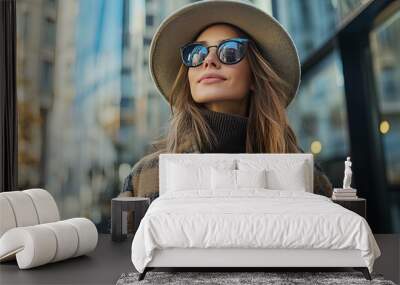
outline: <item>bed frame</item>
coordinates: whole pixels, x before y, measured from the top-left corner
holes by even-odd
[[[169,248],[167,249],[155,249],[153,258],[147,265],[143,272],[139,276],[138,280],[143,280],[147,272],[159,268],[222,268],[231,268],[235,271],[246,271],[246,269],[279,268],[294,268],[299,267],[316,268],[349,267],[362,272],[367,281],[372,279],[364,260],[362,259],[360,250],[352,249],[335,250],[333,249],[284,249],[228,248],[210,248],[206,249],[200,248]]]
[[[138,280],[143,280],[147,272],[159,268],[211,268],[211,270],[218,268],[229,268],[235,271],[244,271],[256,268],[258,269],[273,268],[326,268],[349,267],[362,272],[364,276],[367,280],[371,280],[370,274],[365,262],[361,256],[361,251],[356,249],[287,249],[257,248],[167,248],[163,249],[155,249],[153,257],[139,276]],[[165,187],[167,176],[167,161],[172,161],[183,158],[201,163],[209,163],[213,160],[224,159],[251,158],[267,158],[272,161],[283,156],[287,159],[303,160],[307,163],[309,171],[305,174],[308,180],[308,186],[306,191],[313,193],[313,172],[314,164],[312,154],[308,153],[272,154],[254,154],[242,153],[238,154],[224,153],[187,153],[185,154],[160,154],[159,161],[159,192],[161,196],[166,191]]]

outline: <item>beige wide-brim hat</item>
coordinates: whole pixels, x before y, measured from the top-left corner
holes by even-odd
[[[152,78],[163,97],[169,102],[168,96],[182,63],[179,48],[194,39],[206,27],[214,23],[228,23],[237,26],[249,35],[256,43],[260,51],[278,74],[289,83],[291,89],[286,107],[290,104],[297,93],[300,83],[301,70],[297,50],[290,36],[283,26],[274,18],[247,1],[231,0],[206,0],[185,5],[165,18],[158,27],[152,40],[149,53],[149,67]]]

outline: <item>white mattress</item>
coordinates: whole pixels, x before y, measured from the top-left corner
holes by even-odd
[[[215,193],[209,193],[196,191],[170,192],[159,197],[152,202],[140,224],[132,243],[131,259],[136,269],[141,273],[152,259],[155,249],[178,248],[271,248],[280,249],[284,248],[311,249],[358,249],[370,272],[372,272],[374,261],[381,253],[366,220],[357,214],[333,202],[327,197],[307,192],[279,190],[271,190],[256,188],[237,191],[228,190]]]

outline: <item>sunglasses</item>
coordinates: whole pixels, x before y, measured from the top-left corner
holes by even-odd
[[[220,62],[224,64],[230,65],[235,64],[239,62],[243,59],[246,54],[249,41],[249,39],[243,38],[232,38],[221,41],[218,45],[208,46],[198,42],[192,42],[180,47],[180,52],[182,61],[185,66],[190,67],[196,67],[202,64],[209,53],[209,49],[212,47],[217,47],[217,55]]]

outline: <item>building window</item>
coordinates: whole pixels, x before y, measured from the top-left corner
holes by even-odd
[[[297,48],[301,59],[303,61],[315,50],[321,46],[328,38],[334,34],[335,30],[335,25],[336,18],[335,9],[331,1],[307,0],[296,1],[286,0],[276,0],[273,2],[274,10],[274,15],[287,30],[292,37]]]
[[[400,186],[400,89],[400,16],[400,8],[391,16],[372,30],[370,36],[375,84],[377,88],[378,106],[380,114],[379,131],[382,137],[383,146],[386,166],[386,173],[388,184]]]
[[[56,26],[54,21],[49,18],[46,18],[44,22],[43,31],[44,35],[43,36],[45,47],[52,48],[54,48],[56,43],[55,41],[56,39]]]
[[[371,2],[371,0],[334,0],[336,1],[332,1],[334,7],[336,8],[339,20],[340,21],[351,15],[363,5],[369,3],[367,2]]]
[[[290,122],[296,133],[303,151],[313,153],[317,159],[326,160],[330,160],[345,157],[349,152],[349,142],[343,78],[341,60],[336,50],[321,62],[303,78],[301,87],[293,102],[288,107],[288,114]]]
[[[314,51],[321,47],[323,43],[333,36],[339,25],[354,14],[359,9],[372,0],[300,0],[296,1],[288,0],[273,0],[273,5],[274,15],[278,20],[287,30],[292,37],[298,50],[302,62]]]
[[[41,90],[44,92],[49,93],[52,91],[53,87],[53,65],[51,62],[45,61],[44,61],[42,65],[41,76]]]
[[[154,24],[154,15],[151,15],[147,14],[146,17],[146,26],[153,26]]]
[[[152,39],[147,37],[144,37],[143,40],[143,45],[146,46],[150,46],[151,42]]]

